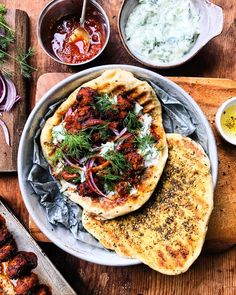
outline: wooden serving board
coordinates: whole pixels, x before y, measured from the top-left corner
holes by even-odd
[[[5,113],[0,117],[7,125],[9,130],[10,136],[10,148],[5,142],[4,135],[2,130],[0,127],[0,154],[2,155],[0,158],[0,172],[5,172],[16,171],[17,163],[17,154],[20,137],[27,117],[27,95],[26,80],[22,77],[20,68],[17,62],[13,59],[9,58],[6,63],[6,67],[12,74],[11,78],[15,85],[17,90],[17,94],[21,96],[21,100],[15,106],[11,112]],[[28,16],[25,11],[17,10],[8,10],[6,17],[7,22],[11,28],[15,31],[15,42],[9,46],[8,53],[17,59],[19,48],[24,53],[28,50],[29,38],[29,20]]]
[[[219,163],[219,173],[218,182],[214,197],[215,199],[214,210],[211,218],[207,235],[207,239],[206,248],[211,251],[218,251],[226,249],[236,244],[236,192],[235,188],[236,178],[236,147],[229,144],[222,140],[216,131],[214,118],[218,107],[227,99],[236,95],[236,82],[228,79],[198,78],[174,77],[169,78],[175,82],[188,92],[196,101],[200,106],[206,115],[211,125],[215,135],[218,149]],[[41,76],[38,80],[36,94],[36,104],[40,99],[53,85],[72,74],[64,73],[49,73]],[[29,221],[29,228],[32,235],[39,241],[49,241],[40,231],[31,219]]]

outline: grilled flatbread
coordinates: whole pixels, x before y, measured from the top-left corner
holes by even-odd
[[[187,271],[191,265],[199,255],[203,245],[207,229],[209,219],[213,206],[213,189],[212,178],[210,172],[210,163],[208,158],[201,146],[189,138],[183,137],[177,134],[169,134],[167,138],[169,149],[169,157],[162,176],[152,197],[144,206],[137,211],[113,220],[101,221],[98,220],[85,211],[83,213],[83,224],[86,230],[99,240],[104,247],[114,250],[121,256],[126,256],[138,259],[155,270],[167,275],[176,275]]]
[[[99,77],[86,83],[74,91],[69,97],[56,111],[52,117],[48,119],[41,133],[41,143],[43,154],[50,164],[54,176],[60,181],[64,194],[100,219],[111,219],[138,209],[149,199],[155,188],[163,171],[168,155],[168,149],[165,134],[162,123],[162,115],[161,106],[152,87],[145,81],[138,80],[131,72],[116,69],[106,71]],[[82,154],[86,147],[78,148],[79,156],[73,154],[72,158],[62,154],[71,151],[64,143],[66,139],[64,132],[76,135],[76,127],[79,133],[85,125],[85,138],[91,129],[87,128],[88,124],[95,124],[100,121],[100,125],[92,126],[91,137],[86,144],[93,144],[92,148],[87,148],[85,158]],[[98,130],[102,130],[102,126],[109,126],[108,134],[112,129],[116,134],[110,134],[105,142],[96,142]],[[94,158],[86,154],[96,150],[98,151]],[[83,166],[83,171],[76,169],[78,165]],[[116,129],[109,127],[118,125],[118,136]],[[110,109],[107,111],[107,101]],[[104,107],[104,112],[99,108]],[[84,158],[86,162],[81,162]]]

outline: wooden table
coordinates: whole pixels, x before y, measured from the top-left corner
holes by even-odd
[[[163,276],[143,265],[128,267],[109,267],[92,264],[78,259],[64,252],[52,244],[40,244],[49,257],[75,290],[82,295],[115,295],[155,295],[185,295],[189,294],[210,295],[231,295],[236,294],[236,248],[224,253],[215,255],[202,255],[188,272],[180,276],[174,277]],[[37,78],[42,74],[48,72],[71,72],[102,64],[123,63],[137,65],[141,65],[128,56],[122,45],[118,35],[116,23],[119,8],[121,4],[121,0],[102,0],[98,1],[107,11],[111,24],[111,38],[107,48],[100,58],[87,66],[71,68],[56,63],[47,57],[40,47],[37,41],[36,26],[39,13],[50,0],[0,0],[10,8],[18,8],[26,11],[30,17],[31,29],[31,44],[36,50],[36,55],[31,62],[33,66],[38,68],[38,72],[34,74],[34,78],[30,85],[30,105],[33,105],[35,97],[35,89]],[[236,9],[235,0],[214,0],[215,3],[223,7],[225,15],[225,25],[223,33],[209,44],[190,62],[176,69],[157,72],[164,75],[175,76],[195,76],[228,78],[236,80]],[[23,203],[19,188],[16,174],[5,174],[0,176],[0,193],[23,223],[28,226],[28,214]]]

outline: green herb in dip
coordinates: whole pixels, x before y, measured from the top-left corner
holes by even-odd
[[[142,56],[144,61],[155,63],[164,63],[162,64],[173,62],[181,58],[188,53],[195,43],[199,35],[199,22],[200,18],[191,0],[139,0],[139,4],[134,9],[130,15],[126,24],[125,33],[128,46],[133,53],[137,55]]]

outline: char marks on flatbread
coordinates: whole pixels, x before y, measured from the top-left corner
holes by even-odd
[[[113,220],[101,221],[97,220],[86,211],[83,214],[83,224],[86,229],[103,244],[106,248],[114,250],[120,255],[138,259],[155,270],[164,274],[173,275],[179,274],[185,272],[191,265],[199,255],[203,245],[207,229],[209,219],[213,206],[213,187],[209,159],[199,144],[190,139],[177,134],[169,134],[167,138],[169,149],[169,157],[161,179],[151,199],[140,209],[125,216],[119,217]]]
[[[123,91],[140,104],[143,108],[142,113],[148,113],[152,118],[152,129],[158,138],[158,142],[154,145],[158,152],[158,160],[157,164],[149,166],[144,172],[136,191],[124,198],[116,194],[107,199],[103,197],[95,198],[88,196],[81,196],[76,189],[71,188],[67,195],[73,202],[77,203],[90,212],[98,216],[102,219],[111,219],[118,216],[126,214],[139,208],[150,198],[159,180],[164,168],[168,155],[168,150],[165,133],[162,123],[162,115],[161,106],[152,87],[145,81],[141,81],[134,77],[132,73],[122,70],[117,69],[106,71],[99,77],[84,84],[73,92],[69,97],[57,110],[52,117],[48,119],[41,133],[41,144],[44,156],[52,166],[52,159],[54,155],[54,147],[51,145],[52,141],[52,131],[53,127],[59,125],[62,121],[63,117],[67,112],[76,102],[76,95],[81,87],[89,87],[101,93],[116,95]]]

